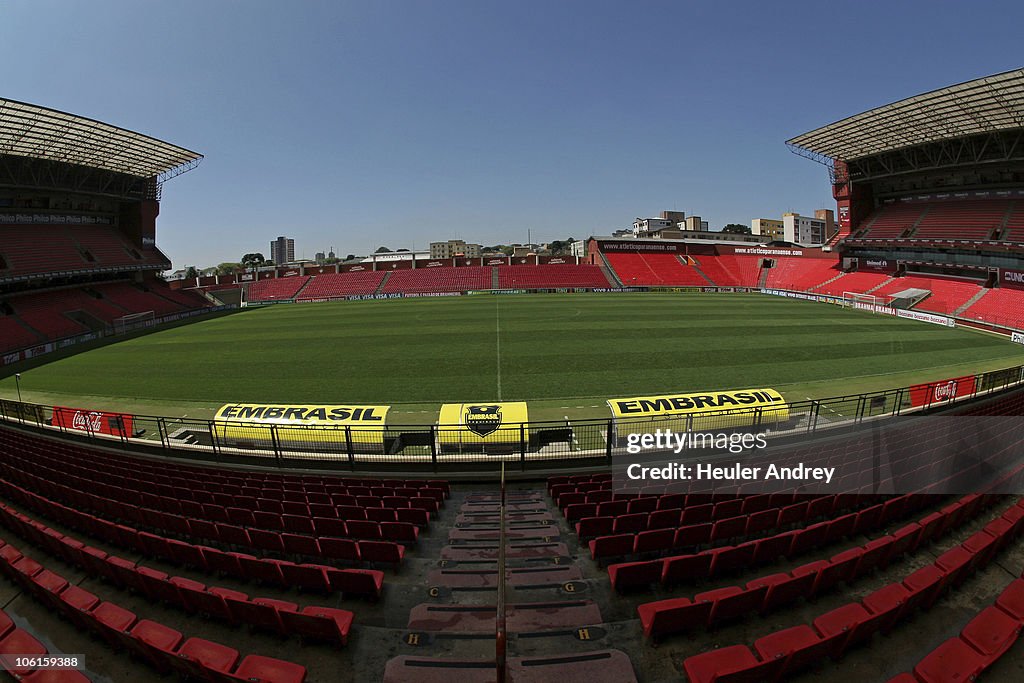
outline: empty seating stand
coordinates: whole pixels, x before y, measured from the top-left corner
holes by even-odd
[[[14,295],[6,299],[14,315],[0,315],[0,331],[8,332],[0,335],[0,349],[14,349],[26,347],[45,340],[54,340],[89,332],[90,328],[70,316],[80,312],[101,323],[109,324],[126,315],[151,311],[157,316],[175,313],[188,309],[197,309],[210,306],[201,296],[189,293],[174,293],[164,284],[153,281],[148,289],[124,282],[109,283]],[[160,293],[176,299],[171,301]]]
[[[598,266],[586,264],[577,265],[567,264],[547,264],[534,266],[524,265],[501,266],[497,268],[499,288],[522,288],[531,289],[554,288],[608,288],[610,284]]]
[[[889,239],[901,237],[913,227],[926,211],[926,205],[919,202],[896,202],[879,206],[864,222],[864,229],[858,232],[856,236],[877,239]]]
[[[856,236],[870,239],[905,239],[947,241],[955,240],[982,241],[992,240],[1006,220],[1009,231],[1009,220],[1013,220],[1013,201],[1005,198],[949,198],[926,201],[902,201],[885,204],[877,208],[864,222],[864,229],[858,232]]]
[[[18,321],[14,316],[0,315],[0,351],[7,351],[27,347],[40,342],[43,339],[37,334]]]
[[[449,492],[445,481],[376,480],[329,477],[282,477],[278,475],[237,475],[237,486],[211,470],[143,463],[73,446],[51,448],[48,441],[0,431],[3,446],[37,453],[41,459],[33,474],[13,468],[4,471],[35,490],[44,488],[75,507],[43,498],[9,482],[1,483],[7,494],[92,535],[143,554],[206,571],[213,569],[246,580],[259,580],[282,586],[299,585],[322,592],[345,592],[379,598],[384,575],[378,570],[338,568],[323,565],[342,564],[400,565],[407,546],[416,544],[420,526],[425,527]],[[181,483],[173,489],[154,473],[162,471]],[[49,483],[37,474],[49,473],[56,478],[63,469],[63,483]],[[121,464],[125,473],[142,477],[133,485],[119,474]],[[77,464],[76,458],[102,469],[92,470]],[[196,472],[196,479],[182,478],[191,468]],[[52,471],[41,461],[56,458]],[[119,482],[111,488],[99,480]],[[258,528],[259,522],[278,530]]]
[[[0,270],[0,279],[50,274],[64,274],[101,271],[135,270],[145,267],[156,268],[168,266],[166,258],[156,250],[145,251],[137,248],[113,226],[105,225],[73,224],[54,225],[42,224],[0,225],[0,254],[6,267]]]
[[[103,298],[122,309],[121,316],[128,312],[140,312],[153,311],[156,316],[165,315],[182,311],[184,307],[180,304],[145,290],[133,284],[123,282],[98,285],[91,289],[101,294]],[[201,306],[193,304],[192,309]]]
[[[146,286],[151,294],[165,298],[177,303],[185,310],[191,310],[204,308],[212,306],[211,302],[206,299],[197,290],[176,290],[172,289],[165,283],[161,281],[147,281]]]
[[[921,660],[914,668],[912,673],[905,673],[890,680],[905,683],[934,683],[942,681],[974,680],[1009,651],[1018,638],[1024,624],[1024,579],[1017,578],[1003,590],[993,605],[984,608],[964,626],[959,635],[945,641]]]
[[[821,284],[812,291],[819,293],[840,296],[845,292],[865,293],[877,287],[891,277],[886,273],[862,271],[858,272],[845,273],[833,281]],[[879,292],[871,292],[877,295]]]
[[[1004,289],[987,289],[982,297],[961,313],[961,317],[1001,326],[1011,327],[1019,329],[1024,328],[1024,290]]]
[[[645,636],[655,641],[663,637],[711,627],[723,619],[741,617],[757,612],[763,615],[777,610],[802,598],[812,599],[836,586],[839,581],[849,584],[879,567],[887,565],[906,553],[912,552],[934,540],[941,534],[969,522],[970,517],[963,512],[978,512],[982,500],[973,493],[938,515],[932,514],[882,537],[834,555],[828,560],[819,560],[794,568],[791,572],[774,573],[747,581],[745,585],[728,587],[699,594],[691,598],[677,597],[638,605],[638,613]],[[1015,538],[1024,522],[1024,508],[1012,505],[1002,516],[991,522],[978,540],[1000,536],[1008,540]],[[899,588],[885,587],[865,601],[871,610],[893,596],[899,597],[902,592]]]
[[[320,274],[313,276],[309,283],[297,299],[301,301],[339,297],[374,294],[385,277],[385,271],[365,271]]]
[[[309,276],[293,276],[291,277],[263,279],[248,285],[247,296],[248,300],[254,301],[287,300],[295,298],[298,293],[309,280]]]
[[[456,292],[460,291],[492,289],[492,268],[479,266],[463,267],[443,267],[392,270],[383,288],[383,293]]]
[[[731,287],[758,287],[761,271],[762,257],[758,256],[730,254],[721,254],[716,256],[700,255],[695,257],[701,270],[716,286]]]
[[[607,253],[606,257],[608,262],[615,271],[623,285],[628,286],[638,285],[711,286],[694,266],[684,264],[685,255],[658,253]]]
[[[70,301],[78,299],[77,295],[68,293],[68,290],[12,297],[7,302],[21,321],[49,339],[57,339],[89,332],[89,328],[67,316],[66,312],[74,309],[65,305]]]
[[[841,274],[835,259],[818,259],[794,257],[774,257],[774,267],[768,270],[766,283],[767,287],[800,291],[808,291]]]
[[[1024,199],[1018,199],[1013,202],[1013,206],[1004,226],[1003,239],[1010,242],[1020,243],[1024,242]]]
[[[321,640],[340,645],[346,645],[354,614],[350,611],[313,605],[301,610],[292,603],[249,597],[243,593],[215,586],[208,586],[188,578],[172,576],[89,547],[76,538],[64,535],[0,503],[0,523],[55,557],[126,589],[136,590],[155,602],[169,604],[191,613],[197,613],[233,624],[246,623],[268,625],[283,635],[297,634],[313,640]],[[290,585],[297,585],[316,592],[318,585],[291,580]]]
[[[908,289],[921,289],[930,291],[932,294],[916,305],[915,309],[950,315],[981,291],[982,282],[960,278],[945,278],[911,274],[896,279],[872,293],[883,297]]]
[[[933,563],[906,575],[903,580],[886,585],[859,601],[847,603],[818,616],[811,624],[802,624],[772,632],[756,640],[752,650],[744,645],[729,646],[689,657],[683,663],[688,679],[693,683],[726,679],[737,680],[785,679],[829,657],[838,660],[851,648],[868,640],[878,631],[892,628],[918,610],[928,610],[945,591],[954,589],[968,573],[985,565],[993,556],[992,545],[1002,546],[1019,532],[1019,528],[1004,523],[1005,518],[996,518],[964,543],[940,555]],[[1002,608],[982,612],[961,634],[959,642],[948,641],[914,669],[920,681],[971,680],[1013,643],[1020,629],[1020,620]],[[1012,591],[1003,604],[1012,604],[1017,594]],[[981,503],[992,502],[991,498],[982,498]]]
[[[972,240],[983,241],[991,239],[994,232],[1002,223],[1009,207],[1009,201],[1004,199],[954,199],[946,201],[929,202],[927,212],[920,220],[912,235],[916,239],[961,240]]]
[[[172,672],[208,680],[228,679],[272,681],[276,683],[302,683],[306,675],[305,667],[288,661],[252,654],[241,660],[238,651],[217,643],[197,638],[185,638],[183,634],[154,620],[144,619],[112,602],[104,601],[68,582],[57,573],[24,556],[9,543],[0,547],[0,570],[17,583],[33,598],[73,623],[95,632],[113,649],[131,654],[158,673]],[[0,649],[6,653],[45,654],[47,649],[23,630],[15,639],[10,635],[0,640]],[[69,676],[66,680],[76,680],[73,674]],[[29,672],[15,672],[22,676]]]

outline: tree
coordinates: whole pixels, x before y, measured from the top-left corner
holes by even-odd
[[[385,246],[381,246],[376,249],[374,253],[378,254],[383,253],[391,253],[391,249]]]
[[[222,262],[216,268],[216,275],[229,275],[243,269],[242,263]]]
[[[185,278],[188,279],[193,279],[199,277],[199,273],[195,266],[190,266],[186,269]]]
[[[247,268],[254,269],[265,264],[266,260],[262,253],[247,253],[241,257],[241,264]]]
[[[356,259],[356,256],[353,254],[348,254],[345,258],[344,260],[346,261],[350,261]]]
[[[725,225],[720,232],[734,234],[752,234],[749,226],[741,224],[730,223],[730,224]]]

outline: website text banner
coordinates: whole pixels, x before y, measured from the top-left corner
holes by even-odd
[[[855,494],[943,494],[994,493],[1018,495],[1024,493],[1024,417],[904,416],[860,423],[830,437],[784,434],[764,429],[705,431],[674,431],[662,428],[617,435],[626,444],[625,451],[613,456],[613,492],[620,493],[760,494],[789,492],[816,495]]]

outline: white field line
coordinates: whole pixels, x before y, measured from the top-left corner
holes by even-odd
[[[497,394],[497,398],[500,402],[502,398],[501,371],[501,351],[500,334],[501,330],[500,325],[500,310],[499,308],[500,296],[495,296],[496,332],[496,352],[497,370],[496,374]]]
[[[831,412],[836,415],[840,417],[844,417],[843,415],[827,405],[823,406]],[[815,400],[809,397],[807,397],[806,398],[809,402]]]
[[[574,447],[578,450],[580,449],[579,443],[576,437],[575,430],[572,430],[572,442]],[[571,421],[567,415],[563,415],[564,419],[566,420],[566,424],[571,428],[572,424]]]

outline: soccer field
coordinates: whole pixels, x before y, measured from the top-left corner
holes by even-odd
[[[606,398],[700,390],[774,386],[792,401],[888,388],[1024,363],[1024,347],[999,337],[820,304],[761,295],[637,294],[570,294],[403,299],[270,306],[156,332],[60,359],[23,373],[21,382],[26,401],[203,418],[224,402],[368,403],[393,405],[391,424],[432,422],[441,402],[530,400],[533,420],[607,416]],[[5,396],[14,394],[14,379],[6,378],[0,385]]]

